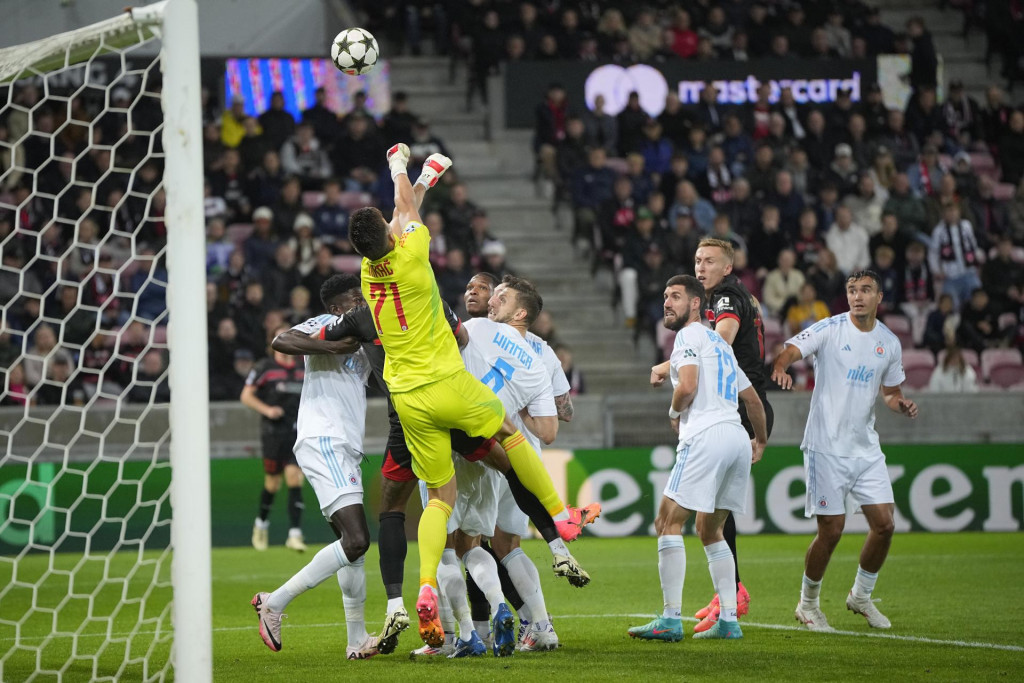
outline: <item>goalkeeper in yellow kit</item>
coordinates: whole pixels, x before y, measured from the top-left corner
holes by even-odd
[[[429,231],[421,222],[417,208],[423,195],[451,165],[451,160],[437,153],[428,158],[414,188],[405,172],[410,150],[402,143],[388,150],[388,162],[395,185],[395,211],[390,225],[377,208],[363,208],[352,214],[348,233],[354,249],[362,256],[361,287],[373,315],[379,338],[386,354],[384,374],[412,456],[412,470],[426,484],[430,499],[422,514],[418,530],[421,587],[417,604],[420,636],[429,646],[440,647],[445,639],[438,615],[436,574],[446,541],[447,525],[456,496],[456,480],[451,458],[450,429],[459,429],[474,437],[493,437],[500,442],[521,482],[539,499],[568,538],[575,538],[584,521],[578,510],[565,508],[535,451],[507,417],[503,405],[495,394],[466,370],[454,336],[442,310],[441,299],[429,261]]]

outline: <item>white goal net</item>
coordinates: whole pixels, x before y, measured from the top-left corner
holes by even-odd
[[[195,0],[168,0],[68,33],[0,50],[0,681],[210,680],[208,442],[201,159]],[[190,634],[174,637],[181,620],[188,620]]]

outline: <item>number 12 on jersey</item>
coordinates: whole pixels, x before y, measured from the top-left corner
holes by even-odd
[[[737,399],[737,388],[735,363],[731,354],[716,347],[715,352],[717,357],[718,363],[717,390],[720,395],[727,400],[734,401]]]
[[[375,324],[379,335],[385,334],[379,318],[382,309],[388,296],[389,290],[394,306],[398,322],[403,332],[408,330],[408,326],[401,300],[397,284],[393,283],[370,283],[370,299],[376,301],[373,312]]]

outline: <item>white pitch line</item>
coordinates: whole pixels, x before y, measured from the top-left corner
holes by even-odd
[[[866,632],[843,630],[834,630],[823,635],[833,635],[884,639],[897,641],[978,649],[987,649],[1016,652],[1024,652],[1024,646],[957,640],[949,640],[925,637],[876,632]],[[652,613],[627,613],[623,614],[592,614],[554,615],[553,619],[598,619],[621,618],[650,618]],[[783,631],[808,632],[805,628],[798,626],[743,621],[741,626]],[[288,624],[288,630],[299,629],[333,628],[344,626],[343,622],[312,624]],[[227,632],[253,630],[253,626],[215,627],[213,632]],[[120,638],[131,636],[155,635],[156,631],[141,631],[134,634],[130,633],[109,634],[110,638]],[[93,633],[76,636],[82,638],[108,637],[107,633]],[[21,638],[19,642],[42,641],[47,637]],[[49,638],[75,638],[73,634],[54,634]],[[15,638],[3,638],[0,642],[13,642]],[[696,622],[695,618],[683,617],[683,621]],[[377,622],[366,622],[370,626],[381,625]]]

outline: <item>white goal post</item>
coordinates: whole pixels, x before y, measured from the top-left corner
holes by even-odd
[[[202,683],[212,681],[212,637],[205,231],[197,0],[163,0],[83,28],[0,51],[0,353],[0,410],[0,680],[174,680]],[[146,105],[148,114],[154,125],[139,124]],[[169,402],[160,387],[169,383]],[[152,168],[163,170],[151,183]],[[167,303],[154,311],[153,300]]]

